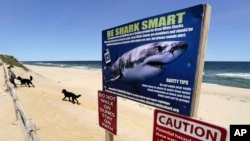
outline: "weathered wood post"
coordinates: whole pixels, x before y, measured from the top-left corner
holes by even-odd
[[[16,120],[19,120],[24,132],[25,140],[28,141],[40,141],[37,135],[36,130],[35,122],[31,119],[29,119],[22,106],[18,99],[18,97],[15,90],[13,85],[11,84],[9,80],[5,69],[4,66],[3,66],[5,81],[6,84],[11,96],[12,96],[14,107],[15,108]]]
[[[113,141],[114,140],[113,136],[110,132],[106,131],[105,132],[105,141]]]

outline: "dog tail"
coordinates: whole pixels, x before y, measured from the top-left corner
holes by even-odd
[[[78,98],[82,95],[77,95],[76,98]]]
[[[31,77],[30,75],[30,81],[34,80],[33,79],[32,75]]]

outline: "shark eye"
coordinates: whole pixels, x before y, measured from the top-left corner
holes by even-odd
[[[163,47],[161,46],[157,46],[158,51],[161,52],[163,51]]]

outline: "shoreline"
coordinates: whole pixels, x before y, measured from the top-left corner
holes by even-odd
[[[18,86],[16,90],[20,101],[29,117],[35,121],[37,128],[38,137],[42,140],[50,141],[55,140],[65,141],[70,140],[80,141],[81,140],[96,141],[105,139],[105,130],[98,126],[98,113],[97,92],[102,89],[102,74],[101,70],[93,70],[73,68],[49,67],[45,66],[25,65],[27,67],[32,71],[26,72],[20,68],[13,68],[17,76],[21,75],[23,77],[28,79],[31,74],[33,77],[33,82],[35,86],[30,88]],[[224,86],[206,83],[202,83],[198,111],[196,119],[226,128],[229,135],[229,124],[250,124],[250,113],[248,112],[250,107],[250,89]],[[118,117],[117,121],[118,125],[116,140],[122,141],[133,140],[152,140],[153,124],[153,113],[155,108],[150,106],[139,103],[119,97],[118,98]],[[77,94],[83,94],[79,99],[80,105],[73,104],[68,101],[62,101],[63,95],[60,91],[64,88]],[[6,118],[7,118],[11,115],[5,114]],[[19,84],[18,79],[15,83]]]
[[[250,89],[250,80],[249,82],[250,76],[250,67],[249,69],[250,62],[234,61],[205,61],[203,73],[202,78],[203,76],[203,78],[202,82],[205,83],[216,84],[224,86],[237,87],[242,88],[246,88]],[[76,67],[86,69],[86,68],[90,68],[102,70],[102,61],[92,60],[91,62],[90,60],[84,61],[77,60],[73,61],[71,60],[67,61],[63,60],[65,61],[25,61],[27,65],[50,66],[63,67]],[[237,69],[234,68],[239,68]]]
[[[245,88],[250,89],[250,83],[248,80],[250,79],[250,75],[249,71],[244,68],[243,69],[245,70],[241,71],[237,71],[233,69],[235,68],[229,67],[228,63],[248,63],[244,65],[248,65],[250,62],[226,62],[216,61],[212,62],[206,61],[207,64],[205,64],[203,73],[202,77],[203,77],[202,83],[215,84],[223,86],[226,86],[240,88]],[[31,63],[24,64],[26,65],[30,65],[46,67],[50,67],[71,68],[76,68],[88,70],[98,70],[102,71],[101,61],[26,61],[29,62],[33,62]],[[228,64],[224,66],[220,68],[222,70],[220,71],[212,71],[214,66],[215,69],[216,64],[208,64],[211,63],[224,63]],[[236,64],[239,68],[243,64]],[[91,62],[96,62],[92,64]],[[234,64],[232,64],[232,65],[236,65]],[[221,66],[216,66],[219,67]]]

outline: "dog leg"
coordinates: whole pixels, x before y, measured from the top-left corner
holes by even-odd
[[[34,87],[35,87],[31,81],[30,84]]]
[[[69,101],[72,102],[73,98],[72,100],[69,96]]]
[[[34,87],[35,86],[31,83],[33,82],[28,82],[29,88],[30,86],[30,85]]]
[[[61,100],[65,100],[66,97],[65,97]]]
[[[72,103],[75,104],[75,98],[72,97]]]
[[[77,99],[76,97],[75,101],[76,99],[78,106],[80,104],[78,100]]]

